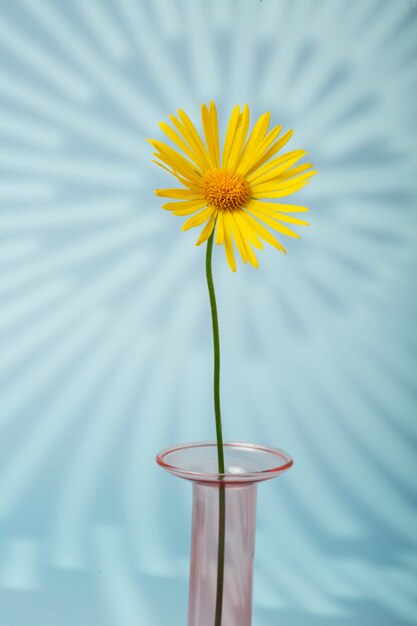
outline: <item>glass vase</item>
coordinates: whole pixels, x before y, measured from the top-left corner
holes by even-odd
[[[253,444],[234,442],[224,444],[225,474],[218,474],[217,448],[215,441],[174,446],[159,453],[156,460],[160,466],[174,475],[191,481],[193,485],[193,505],[188,620],[188,626],[240,626],[251,626],[252,608],[253,566],[255,538],[257,483],[276,477],[292,466],[293,462],[288,454],[280,450]],[[221,607],[221,623],[215,613],[219,613],[217,585],[218,586],[219,536],[223,546],[220,550],[224,563],[222,568],[223,584]]]

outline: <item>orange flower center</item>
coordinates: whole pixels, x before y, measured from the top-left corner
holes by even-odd
[[[248,202],[250,198],[250,186],[243,176],[235,172],[218,168],[205,173],[201,181],[203,195],[208,204],[213,206],[217,209],[223,211],[235,211],[245,206]]]

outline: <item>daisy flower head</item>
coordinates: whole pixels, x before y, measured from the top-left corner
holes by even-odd
[[[154,148],[155,163],[173,175],[182,186],[173,188],[156,189],[156,195],[174,200],[163,205],[163,208],[178,216],[188,216],[182,230],[203,226],[196,245],[200,245],[208,239],[215,228],[215,243],[224,246],[227,260],[232,271],[236,271],[234,246],[238,250],[244,263],[250,262],[255,268],[259,265],[253,249],[262,249],[264,241],[285,253],[285,249],[267,227],[271,228],[282,235],[299,238],[298,234],[287,225],[304,226],[309,224],[292,214],[308,211],[307,207],[281,203],[280,199],[290,195],[302,188],[316,172],[311,164],[297,164],[307,153],[300,149],[276,156],[294,134],[291,130],[281,134],[282,126],[276,126],[269,130],[270,112],[264,113],[249,132],[250,114],[248,105],[234,107],[229,121],[223,147],[220,146],[217,109],[212,101],[210,106],[202,105],[201,110],[204,137],[200,136],[192,122],[183,110],[178,110],[178,118],[170,116],[171,125],[161,122],[160,127],[177,149],[160,141],[148,140]]]

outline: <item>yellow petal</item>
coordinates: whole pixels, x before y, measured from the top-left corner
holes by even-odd
[[[309,226],[309,222],[281,213],[278,212],[274,214],[275,213],[271,212],[273,217],[279,221],[284,222],[291,223],[295,225],[305,226]]]
[[[201,158],[195,153],[169,125],[163,122],[159,122],[160,127],[176,146],[182,150],[201,171],[204,171],[205,165]]]
[[[160,167],[165,170],[170,174],[176,176],[176,173],[170,168],[160,162],[156,160],[153,160],[151,161]],[[158,155],[160,153],[152,153],[159,158]]]
[[[276,154],[289,140],[292,136],[294,131],[291,130],[286,133],[271,146],[256,162],[252,162],[248,163],[244,169],[240,173],[246,176],[250,175],[252,173],[259,168]]]
[[[155,192],[156,196],[165,197],[176,199],[174,198],[183,199],[197,199],[197,195],[193,191],[189,189],[177,188],[170,188],[166,189],[156,189]]]
[[[175,177],[180,182],[189,190],[193,192],[196,195],[200,195],[200,186],[193,182],[181,176],[176,172],[159,161],[153,160],[152,162],[156,163],[160,167],[167,171],[171,175]],[[157,157],[163,160],[162,156],[156,153],[155,153]]]
[[[186,220],[182,226],[182,230],[185,231],[189,229],[200,225],[206,221],[210,216],[213,212],[213,207],[207,207],[201,211],[196,215]]]
[[[270,161],[247,177],[248,182],[250,183],[252,188],[256,184],[262,183],[270,178],[274,178],[292,166],[307,153],[302,150],[296,150],[280,156]]]
[[[290,181],[274,182],[268,182],[258,186],[252,190],[252,198],[272,198],[290,195],[303,187],[316,172],[315,170],[310,171],[310,172],[294,178]]]
[[[250,114],[248,105],[245,105],[242,114],[241,118],[236,131],[233,143],[228,160],[227,165],[228,169],[235,170],[238,162],[241,156],[242,150],[245,143],[249,126]]]
[[[274,236],[251,215],[245,211],[241,213],[241,217],[245,220],[257,235],[272,245],[286,254],[286,250]]]
[[[263,249],[263,244],[262,242],[255,233],[252,227],[245,221],[244,216],[245,210],[240,211],[236,212],[236,216],[239,221],[239,225],[244,237],[253,245],[258,249]]]
[[[251,185],[251,189],[256,192],[264,186],[268,186],[276,189],[285,188],[290,185],[299,183],[307,180],[316,173],[313,169],[300,175],[295,176],[284,176],[287,172],[287,164],[283,164],[280,168],[275,168],[279,173],[274,176],[274,170],[265,174],[262,180],[257,180]]]
[[[250,242],[246,242],[248,258],[249,261],[253,267],[258,268],[259,265],[258,260],[255,254],[252,249]]]
[[[297,205],[284,204],[257,200],[252,199],[250,205],[254,204],[256,208],[267,208],[271,210],[280,212],[281,213],[305,212],[309,211],[308,207],[301,206]]]
[[[283,126],[278,125],[271,130],[261,142],[259,142],[258,146],[254,146],[253,150],[248,154],[244,161],[240,161],[237,170],[239,173],[243,173],[251,168],[253,164],[255,164],[275,140],[281,131]]]
[[[184,173],[183,170],[179,171],[179,168],[175,167],[170,159],[158,152],[153,154],[160,160],[155,162],[161,167],[167,171],[172,175],[178,178],[178,180],[183,180],[187,181],[187,185],[192,184],[197,188],[197,180]]]
[[[258,268],[259,265],[258,260],[252,248],[250,243],[247,241],[245,241],[246,250],[247,254],[248,260],[251,264],[253,267]]]
[[[195,194],[199,192],[199,188],[197,188],[196,184],[181,176],[176,172],[162,163],[156,160],[151,161],[156,164],[160,167],[165,170],[171,175],[173,176],[186,187]],[[161,155],[154,153],[157,157],[162,159]]]
[[[226,256],[229,266],[234,273],[236,270],[236,265],[231,234],[230,225],[227,218],[227,212],[223,213],[224,225],[224,241]]]
[[[184,138],[184,139],[199,158],[205,171],[210,170],[210,163],[208,155],[204,145],[200,137],[193,126],[194,131],[185,125],[171,114],[169,117],[170,120]]]
[[[223,244],[224,240],[224,227],[223,212],[219,212],[218,214],[216,228],[216,233],[215,240],[217,245],[219,245]]]
[[[215,148],[215,157],[216,167],[220,167],[220,146],[219,133],[218,118],[217,109],[214,101],[211,101],[210,106],[210,112],[212,128],[214,142]]]
[[[206,105],[202,104],[201,111],[204,133],[209,154],[210,158],[210,163],[213,169],[219,166],[219,156],[217,151],[218,145],[218,129],[214,127],[212,118],[211,113],[213,109],[210,106],[211,111],[208,110]],[[215,109],[214,108],[215,116],[215,123],[217,127],[217,118]],[[216,131],[217,133],[217,142],[216,139]]]
[[[287,180],[296,176],[297,175],[306,171],[313,167],[313,165],[309,163],[305,163],[295,167],[293,167],[283,172],[279,175],[279,179],[282,180]]]
[[[174,215],[177,216],[184,216],[191,215],[202,209],[206,207],[206,203],[203,201],[201,201],[190,207],[188,208],[181,208],[171,209]]]
[[[256,210],[268,216],[279,221],[301,225],[308,226],[309,224],[304,220],[287,215],[278,211],[274,209],[269,208],[266,203],[261,202],[257,201],[251,201],[251,203],[245,208],[250,211]]]
[[[195,214],[196,212],[200,210],[206,206],[207,205],[203,204],[201,205],[200,205],[194,209],[190,209],[186,210],[187,209],[181,209],[174,211],[172,211],[172,214],[177,217],[184,217]],[[185,230],[187,229],[182,229]]]
[[[190,119],[184,111],[178,109],[178,113],[184,127],[186,135],[186,139],[189,141],[190,145],[194,145],[203,156],[207,164],[210,166],[210,159],[206,149],[202,140],[195,127]]]
[[[267,112],[261,116],[254,126],[239,160],[238,164],[237,171],[241,172],[245,170],[245,164],[251,160],[251,156],[254,150],[256,150],[259,144],[263,140],[269,125],[270,117],[270,113]]]
[[[258,267],[258,263],[257,259],[247,238],[245,234],[244,222],[241,220],[239,212],[234,212],[232,215],[232,219],[234,223],[234,231],[237,231],[238,234],[235,233],[235,238],[238,245],[238,240],[239,240],[245,251],[246,258],[254,267]]]
[[[282,189],[278,191],[274,191],[266,192],[264,191],[259,193],[253,194],[252,198],[256,199],[265,198],[271,199],[278,198],[283,198],[291,195],[299,190],[306,185],[310,181],[305,181],[307,182],[301,183],[297,186],[291,186]]]
[[[186,178],[193,181],[198,182],[202,172],[199,170],[184,157],[171,147],[159,141],[150,140],[150,142],[158,151],[160,155],[158,158],[164,162],[174,170]]]
[[[236,244],[237,249],[240,253],[242,259],[245,264],[247,263],[247,255],[245,245],[241,235],[241,233],[234,219],[233,213],[227,213],[227,221],[229,225],[231,231],[232,237]]]
[[[212,233],[214,226],[216,222],[216,213],[213,213],[210,217],[206,225],[202,231],[196,243],[196,246],[198,246],[205,242],[210,236]]]
[[[228,167],[228,161],[231,149],[233,145],[236,130],[238,126],[240,114],[240,107],[237,105],[233,110],[230,118],[226,134],[223,151],[222,160],[222,166],[226,168]]]
[[[174,202],[168,202],[162,205],[162,208],[169,211],[181,209],[187,209],[192,208],[195,206],[201,205],[205,206],[206,204],[202,198],[198,198],[194,199],[186,200]]]
[[[263,212],[259,211],[255,209],[251,209],[250,213],[261,220],[269,226],[275,230],[287,236],[295,238],[300,239],[300,236],[289,228],[279,222],[272,219]]]

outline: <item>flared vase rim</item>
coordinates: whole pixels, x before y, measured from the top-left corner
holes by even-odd
[[[175,463],[168,457],[177,457],[183,453],[190,457],[192,453],[202,449],[213,451],[213,455],[217,455],[217,445],[215,441],[203,441],[172,445],[157,453],[156,460],[157,464],[173,475],[196,482],[201,482],[232,485],[230,484],[255,483],[272,479],[291,468],[294,462],[291,456],[281,449],[274,447],[241,441],[228,441],[223,443],[226,459],[228,450],[237,450],[244,461],[245,455],[250,459],[256,456],[257,460],[264,461],[268,458],[268,462],[262,468],[262,462],[258,462],[259,467],[255,469],[241,470],[237,473],[231,470],[223,473],[208,471],[200,471],[197,467],[190,468],[187,464]]]

